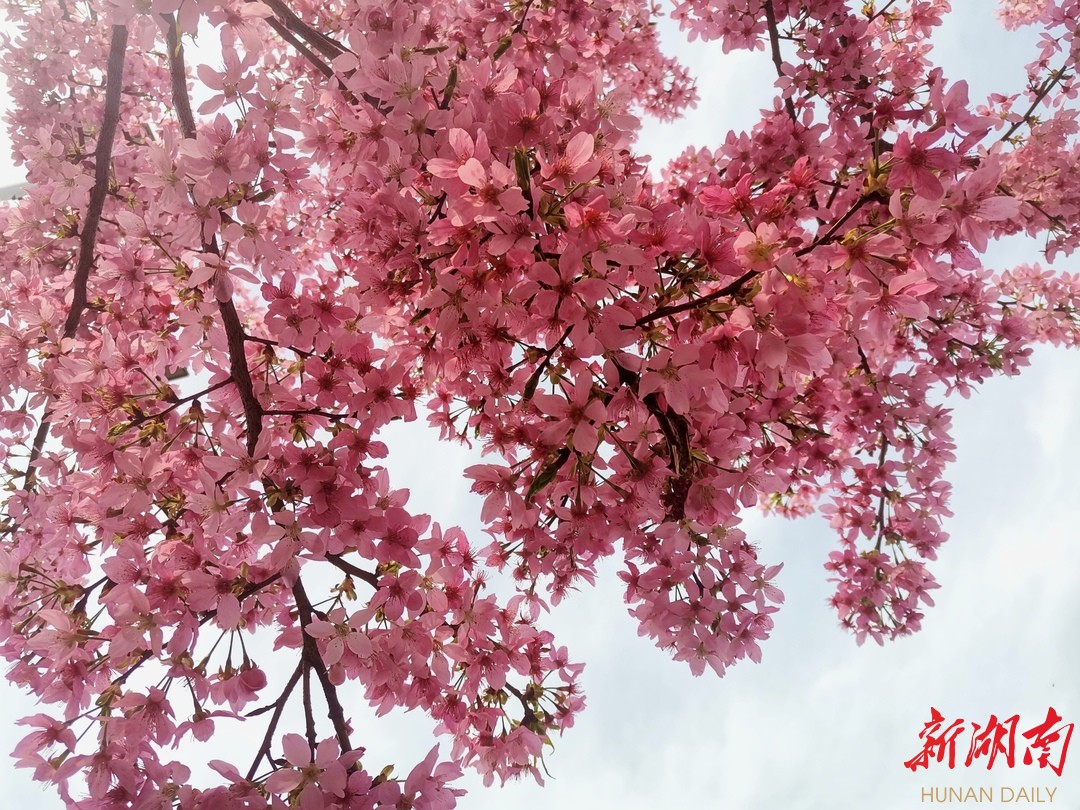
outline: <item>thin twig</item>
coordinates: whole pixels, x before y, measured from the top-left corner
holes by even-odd
[[[304,665],[302,661],[294,671],[285,687],[277,699],[271,704],[249,713],[247,717],[253,717],[273,708],[273,714],[264,736],[262,743],[247,774],[246,779],[251,782],[256,775],[259,762],[265,757],[271,762],[270,748],[280,718],[291,694],[300,678]]]
[[[1071,62],[1067,61],[1058,70],[1052,73],[1031,103],[1028,109],[1021,118],[1011,126],[1009,130],[999,139],[1002,142],[1007,141],[1022,125],[1030,123],[1030,118],[1038,106],[1046,97],[1056,84],[1065,76],[1066,69]]]
[[[815,239],[813,243],[796,251],[795,254],[798,257],[805,255],[831,239],[848,220],[857,212],[872,198],[871,195],[862,195],[843,216],[842,216],[823,234]]]
[[[214,384],[203,390],[176,400],[168,407],[156,413],[150,414],[145,414],[135,417],[131,421],[131,425],[137,425],[147,421],[158,419],[176,410],[185,404],[189,403],[232,383],[232,378],[227,378]]]
[[[343,414],[326,411],[316,408],[310,409],[263,409],[262,414],[266,416],[315,417],[325,418],[334,422],[338,422],[349,418],[349,414]]]
[[[259,582],[248,584],[236,597],[241,604],[247,598],[280,579],[282,574],[279,572]],[[204,625],[216,617],[218,612],[216,608],[200,614],[200,626]]]
[[[273,348],[278,348],[292,352],[302,357],[307,358],[316,357],[315,353],[298,349],[290,345],[282,344],[277,341],[249,334],[245,337],[248,342],[253,342]]]
[[[23,489],[27,490],[32,486],[36,467],[36,462],[42,451],[50,429],[51,421],[51,414],[44,414],[35,435],[28,461],[27,469],[24,474]]]
[[[337,75],[329,63],[347,51],[343,45],[308,25],[279,0],[268,0],[267,4],[279,17],[267,20],[274,30],[327,78],[333,78]],[[343,81],[355,73],[354,68],[337,79],[338,86],[350,102],[358,100],[355,95]],[[360,94],[361,98],[376,110],[385,114],[388,110],[377,98],[365,92]],[[318,51],[323,58],[319,57],[314,51]]]
[[[884,466],[889,445],[883,432],[881,435],[881,447],[877,465],[882,477],[881,492],[879,500],[877,519],[878,529],[878,534],[875,546],[875,551],[880,552],[883,538],[885,534],[885,515],[886,501],[888,490],[884,483]]]
[[[256,397],[246,358],[245,345],[248,339],[231,299],[218,303],[226,333],[231,376],[239,392],[245,415],[248,453],[253,454],[261,432],[265,411]],[[292,588],[302,631],[302,660],[294,679],[313,669],[318,678],[328,707],[328,715],[343,753],[353,750],[344,710],[320,653],[315,639],[305,631],[313,620],[314,610],[301,581],[297,579]],[[278,0],[267,0],[268,5],[284,19],[290,29],[308,32],[300,35],[330,59],[342,52],[339,45],[311,30]],[[169,53],[174,92],[186,98],[186,82],[178,81],[176,76],[183,76],[183,46],[177,41]],[[174,105],[185,133],[194,133],[195,129],[189,105],[179,102]],[[266,740],[248,778],[254,778],[254,770],[262,756],[269,750]],[[219,255],[216,241],[204,242],[204,250]],[[284,704],[281,699],[281,706],[276,706],[272,726],[276,723]],[[264,487],[269,493],[274,483],[264,480]]]
[[[265,0],[265,4],[276,14],[278,19],[290,30],[300,36],[328,60],[334,59],[347,51],[343,45],[307,24],[280,0]]]
[[[883,15],[887,12],[889,8],[895,4],[896,0],[889,0],[881,9],[875,12],[870,16],[868,18],[867,22],[872,22],[879,17]]]
[[[312,667],[307,660],[306,656],[302,656],[302,663],[303,674],[302,679],[302,700],[305,717],[305,734],[312,760],[314,761],[317,747],[316,726],[314,715],[311,692],[311,675]]]

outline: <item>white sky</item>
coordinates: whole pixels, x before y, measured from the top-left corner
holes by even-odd
[[[824,602],[832,591],[821,565],[835,544],[831,531],[820,518],[791,522],[751,515],[746,529],[766,560],[787,562],[779,581],[787,597],[759,666],[744,660],[723,679],[697,678],[636,634],[637,624],[625,611],[612,566],[598,588],[577,595],[556,610],[547,625],[586,667],[583,680],[590,705],[547,758],[553,776],[543,789],[529,782],[485,790],[476,778],[466,777],[464,810],[562,806],[642,810],[673,806],[743,810],[854,808],[901,810],[919,807],[921,787],[1008,785],[1057,789],[1055,807],[1080,807],[1080,764],[1069,762],[1061,778],[1037,767],[932,769],[913,774],[901,765],[920,750],[918,736],[932,704],[949,717],[984,723],[991,713],[1035,724],[1052,704],[1067,721],[1080,720],[1080,665],[1074,624],[1080,615],[1080,546],[1076,541],[1076,461],[1080,454],[1080,357],[1066,351],[1042,349],[1021,378],[992,380],[968,400],[953,401],[958,461],[948,469],[954,489],[948,542],[933,570],[942,585],[918,635],[884,647],[856,647]],[[697,44],[679,49],[698,76],[703,102],[686,120],[666,127],[648,123],[641,150],[663,159],[678,153],[684,144],[714,144],[733,124],[744,125],[767,100],[772,68],[762,54],[726,56]],[[458,524],[479,541],[479,505],[458,473],[472,461],[464,449],[432,442],[420,426],[393,426],[402,440],[390,443],[395,483],[412,489],[412,509],[429,512],[444,525]],[[942,34],[938,58],[951,78],[968,78],[976,99],[1005,82],[1017,87],[1030,51],[990,20],[991,2],[959,2]],[[369,763],[397,761],[403,773],[431,747],[430,721],[418,714],[374,720],[361,708],[355,737],[369,747]],[[60,801],[0,758],[0,810],[60,808]],[[13,721],[38,709],[5,683],[0,686],[0,750],[9,750],[21,736]],[[1038,258],[1025,242],[1014,240],[994,255],[1001,265]],[[11,180],[0,165],[0,187]],[[1075,257],[1060,269],[1078,269]]]

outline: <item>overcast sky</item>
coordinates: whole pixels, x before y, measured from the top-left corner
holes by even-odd
[[[1019,713],[1024,728],[1042,719],[1051,704],[1070,723],[1080,717],[1080,664],[1074,624],[1080,616],[1080,547],[1076,542],[1076,464],[1080,451],[1080,355],[1044,348],[1020,378],[992,380],[968,400],[953,400],[957,461],[948,470],[954,489],[948,541],[933,569],[942,586],[919,634],[891,645],[858,647],[837,625],[822,564],[836,545],[832,531],[818,518],[791,522],[749,514],[745,527],[766,561],[787,563],[779,579],[787,598],[759,666],[744,660],[723,679],[693,676],[637,634],[637,623],[626,614],[612,565],[597,588],[579,594],[555,610],[547,624],[578,660],[584,660],[588,708],[547,758],[552,777],[543,789],[529,782],[485,790],[474,777],[464,781],[471,793],[458,805],[466,810],[560,806],[638,809],[679,806],[709,810],[809,810],[827,807],[899,810],[920,807],[921,788],[953,786],[996,787],[1056,789],[1053,807],[1080,807],[1080,764],[1068,763],[1061,778],[1039,767],[948,769],[940,765],[914,775],[901,764],[920,750],[919,732],[934,705],[949,718],[978,722]],[[762,54],[723,56],[698,44],[680,50],[699,78],[703,104],[683,122],[665,127],[648,124],[641,151],[669,158],[687,144],[714,144],[730,126],[747,124],[768,96],[772,68]],[[432,442],[421,426],[396,426],[390,464],[397,483],[412,489],[412,509],[429,512],[444,525],[460,524],[479,541],[479,504],[457,473],[473,461],[464,449]],[[942,32],[937,58],[951,78],[967,77],[975,99],[1000,86],[1019,87],[1031,39],[1005,33],[991,20],[989,1],[956,2],[960,9]],[[355,736],[369,747],[365,763],[398,762],[405,772],[431,747],[430,721],[418,714],[375,720],[361,707]],[[0,808],[59,808],[60,802],[0,759]],[[36,708],[6,684],[0,686],[0,750],[10,750],[20,736],[12,723]],[[995,268],[1039,258],[1028,245],[1015,240],[994,254]],[[18,177],[0,170],[0,187]],[[1059,262],[1061,269],[1077,270],[1076,260]]]

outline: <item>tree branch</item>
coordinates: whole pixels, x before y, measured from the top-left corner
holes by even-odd
[[[888,0],[888,2],[879,10],[873,13],[868,18],[867,22],[872,22],[886,13],[889,9],[889,8],[895,4],[896,0]]]
[[[187,76],[183,46],[181,42],[175,14],[161,14],[166,24],[166,36],[170,73],[172,101],[183,136],[187,139],[195,139],[196,129],[187,89]]]
[[[1057,83],[1063,79],[1070,62],[1066,61],[1061,67],[1049,76],[1027,110],[1019,120],[1013,124],[999,140],[1003,142],[1008,140],[1022,125],[1029,124],[1031,117],[1035,110],[1046,97]]]
[[[856,213],[871,199],[871,195],[862,195],[843,216],[840,217],[825,233],[818,237],[809,245],[799,249],[794,253],[798,257],[803,256],[831,239],[848,220]]]
[[[219,301],[219,309],[226,332],[231,375],[237,385],[245,415],[246,429],[246,447],[249,455],[253,455],[261,433],[263,409],[254,392],[254,388],[246,358],[245,347],[245,333],[234,305],[231,300]]]
[[[327,419],[334,422],[338,422],[350,418],[348,414],[333,413],[316,408],[310,409],[263,409],[263,415],[268,416],[314,417],[319,417]]]
[[[302,656],[302,667],[303,671],[302,682],[302,700],[305,718],[305,735],[312,760],[314,761],[317,747],[316,725],[314,715],[311,693],[311,675],[312,667],[308,661],[306,656]]]
[[[327,78],[331,78],[335,75],[332,68],[309,48],[281,22],[274,17],[267,21],[279,36],[291,45]]]
[[[245,415],[246,427],[246,445],[249,455],[253,454],[261,432],[262,407],[256,396],[246,359],[245,345],[246,336],[234,304],[229,300],[217,302],[226,334],[231,376],[237,387]],[[180,40],[175,15],[165,15],[168,26],[169,65],[174,108],[185,138],[195,138],[196,127],[187,92],[183,45]],[[202,243],[204,251],[220,256],[216,240]]]
[[[64,323],[63,338],[70,338],[74,336],[88,303],[88,286],[90,271],[93,265],[98,229],[108,189],[113,143],[119,120],[123,73],[128,32],[125,26],[113,26],[107,67],[106,90],[104,114],[95,149],[95,179],[80,232],[79,256],[72,282],[72,301]],[[37,461],[47,440],[51,424],[51,413],[44,413],[34,437],[23,481],[23,490],[32,485]]]
[[[238,388],[245,415],[248,453],[252,455],[262,430],[262,421],[265,411],[256,397],[246,358],[245,346],[247,338],[232,299],[219,302],[219,309],[226,333],[231,375]],[[316,640],[305,631],[313,619],[314,610],[301,581],[298,577],[292,588],[302,631],[302,660],[293,679],[312,669],[318,678],[328,707],[328,715],[343,753],[353,750],[343,707],[319,652]],[[195,133],[195,127],[189,103],[184,103],[187,95],[182,46],[175,34],[175,21],[170,18],[170,28],[174,33],[169,55],[173,92],[181,96],[174,105],[184,133]],[[311,30],[278,0],[267,0],[268,5],[281,16],[286,16],[291,31],[300,28],[308,32],[306,38],[320,51],[331,58],[341,52],[340,46]],[[204,250],[220,255],[215,241],[204,243]],[[252,768],[256,768],[258,762],[268,749],[266,740]],[[275,707],[274,726],[281,708]],[[266,734],[272,734],[272,727]]]
[[[780,49],[778,27],[772,0],[765,0],[764,9],[768,27],[772,59],[779,78],[784,78],[782,55]],[[784,104],[788,115],[794,123],[798,123],[797,115],[791,97],[784,96]]]
[[[289,30],[301,37],[325,58],[331,60],[346,52],[346,48],[336,41],[308,25],[281,0],[264,0],[265,4],[277,15],[278,20]]]
[[[236,597],[241,604],[247,598],[280,579],[282,573],[276,573],[261,581],[256,583],[249,583]],[[216,608],[200,614],[199,621],[200,626],[204,625],[216,617],[218,612]]]
[[[293,12],[280,0],[267,0],[267,5],[279,16],[268,20],[268,24],[287,42],[291,45],[327,78],[335,78],[335,72],[328,62],[348,51],[345,47],[333,39],[312,28]],[[387,111],[378,98],[363,92],[361,98],[382,114]],[[339,77],[338,86],[350,101],[355,101],[356,97]],[[350,70],[345,77],[352,75]],[[318,51],[322,58],[313,51]]]
[[[329,719],[332,723],[340,746],[343,753],[353,750],[349,735],[348,723],[334,685],[330,680],[326,666],[319,652],[315,638],[306,632],[306,628],[311,624],[313,617],[313,608],[300,579],[298,579],[292,589],[300,620],[303,639],[303,653],[305,661],[313,668],[319,680],[327,703]]]
[[[113,143],[118,124],[123,82],[123,71],[128,33],[126,26],[113,26],[107,68],[105,103],[104,115],[95,150],[95,180],[80,233],[79,259],[73,280],[73,295],[71,305],[64,326],[64,338],[72,338],[79,326],[82,313],[88,305],[87,287],[90,271],[93,265],[98,228],[104,204],[108,191]]]
[[[278,723],[290,696],[301,676],[305,662],[301,662],[296,668],[280,695],[273,703],[251,712],[246,715],[249,719],[273,708],[273,714],[263,738],[262,743],[246,776],[248,781],[252,781],[256,775],[259,762],[265,757],[271,761],[270,748]]]
[[[209,394],[232,383],[232,379],[228,378],[210,386],[203,390],[187,396],[175,400],[166,408],[156,413],[149,414],[145,414],[131,418],[130,425],[138,425],[150,420],[158,419],[176,410],[185,404],[191,402]]]
[[[883,431],[881,434],[881,446],[879,454],[877,466],[881,473],[883,481],[881,485],[877,516],[878,535],[876,540],[875,551],[880,552],[883,539],[886,533],[885,524],[885,517],[886,499],[888,494],[888,490],[884,483],[884,473],[883,469],[889,445]]]
[[[326,553],[326,559],[341,570],[364,581],[374,588],[378,588],[378,578],[373,574],[360,568],[336,554]]]
[[[638,326],[643,326],[655,320],[699,307],[712,301],[736,293],[750,279],[759,274],[755,271],[748,271],[734,281],[722,288],[699,298],[677,305],[662,307],[650,314],[640,318],[634,323]]]
[[[43,414],[43,418],[36,431],[23,480],[23,489],[27,490],[32,486],[36,467],[36,462],[42,451],[50,429],[51,419],[51,414]]]

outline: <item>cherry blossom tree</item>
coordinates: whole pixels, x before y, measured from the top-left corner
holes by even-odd
[[[1023,93],[973,101],[933,63],[930,40],[947,0],[679,0],[672,13],[689,35],[729,49],[765,49],[776,68],[776,92],[755,127],[679,157],[656,179],[634,147],[640,113],[671,118],[696,100],[688,72],[658,49],[654,5],[636,0],[329,0],[55,0],[3,0],[13,30],[2,59],[17,109],[8,123],[29,183],[25,197],[0,209],[0,435],[7,492],[0,547],[0,643],[12,680],[42,701],[14,755],[75,808],[452,808],[463,766],[494,780],[541,773],[545,751],[583,708],[578,662],[542,625],[545,610],[595,579],[599,561],[618,554],[626,601],[642,632],[696,674],[758,659],[782,595],[772,582],[778,570],[740,529],[740,512],[756,505],[793,517],[820,509],[839,537],[826,565],[838,617],[861,644],[915,632],[936,585],[928,566],[945,537],[951,426],[942,396],[1022,368],[1035,343],[1075,344],[1080,336],[1080,280],[1033,263],[994,273],[979,260],[991,240],[1019,232],[1044,239],[1048,262],[1080,246],[1080,150],[1077,145],[1078,0],[1008,0],[999,9],[1003,25],[1042,28]],[[478,444],[488,458],[463,472],[482,499],[483,540],[414,512],[385,469],[387,424],[422,418],[450,441]],[[397,772],[369,760],[340,689],[357,682],[378,712],[419,708],[449,744]],[[211,764],[219,781],[198,785],[170,749],[243,722],[251,748]],[[220,40],[221,64],[187,64],[194,34]],[[256,637],[273,641],[273,664],[249,651]]]

